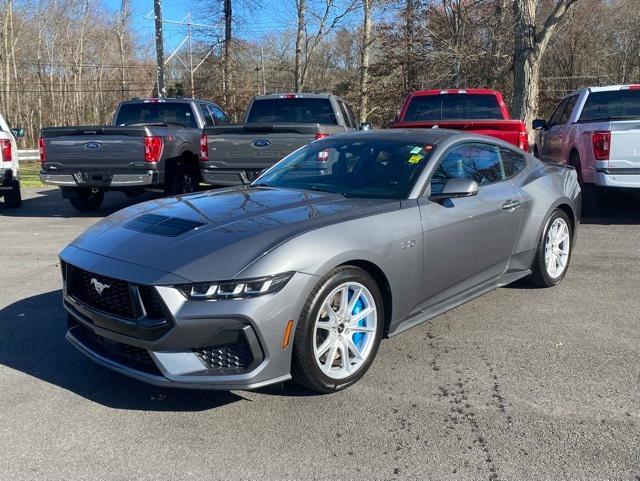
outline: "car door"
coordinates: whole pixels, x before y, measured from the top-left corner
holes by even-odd
[[[516,242],[522,218],[521,196],[518,190],[508,178],[497,146],[480,142],[456,144],[443,154],[431,177],[427,195],[419,200],[423,228],[424,266],[425,275],[423,308],[428,308],[453,296],[499,276],[505,271]],[[478,181],[479,190],[476,196],[450,199],[436,202],[430,200],[429,195],[441,192],[447,180],[453,178],[468,178]]]
[[[548,162],[563,163],[564,140],[570,128],[569,119],[579,95],[573,95],[563,100],[552,116],[547,126],[541,135],[542,150],[541,155],[542,160]]]

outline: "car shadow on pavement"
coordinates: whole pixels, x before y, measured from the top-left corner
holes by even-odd
[[[61,304],[62,295],[60,289],[23,299],[0,309],[0,364],[60,387],[85,398],[111,408],[129,410],[190,412],[208,410],[245,399],[238,395],[224,391],[185,390],[155,387],[113,372],[94,363],[79,352],[65,340],[66,326],[66,314]]]
[[[100,208],[94,211],[82,212],[75,209],[67,199],[63,199],[59,188],[42,187],[35,189],[24,189],[22,206],[18,208],[8,208],[0,200],[0,216],[15,217],[47,217],[70,218],[93,217],[105,217],[128,206],[156,198],[161,197],[160,193],[144,193],[135,197],[128,197],[119,192],[112,192],[106,193],[104,202]]]
[[[584,224],[607,225],[640,225],[640,195],[625,191],[616,192],[610,191],[604,193],[600,198],[595,213],[591,216],[583,216],[581,223]]]

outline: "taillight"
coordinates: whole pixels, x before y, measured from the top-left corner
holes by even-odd
[[[11,141],[6,139],[1,139],[0,142],[0,150],[2,153],[2,160],[5,162],[11,162],[12,160],[12,150]]]
[[[46,154],[45,139],[41,137],[39,139],[39,148],[40,160],[41,164],[45,164],[46,162]]]
[[[159,161],[162,154],[163,146],[163,142],[162,137],[156,136],[144,137],[144,147],[145,161],[148,162],[154,163]]]
[[[592,133],[592,141],[594,156],[595,160],[609,160],[610,151],[611,133],[610,131],[596,131]]]
[[[329,137],[329,134],[325,133],[316,133],[315,139],[318,140],[323,139]]]
[[[208,153],[208,137],[206,133],[201,134],[200,143],[200,152],[199,157],[200,161],[204,162],[208,162],[209,158]]]
[[[520,131],[518,134],[518,147],[524,151],[528,151],[529,149],[528,136],[526,131]]]

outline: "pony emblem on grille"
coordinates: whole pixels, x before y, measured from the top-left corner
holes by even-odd
[[[103,295],[102,294],[104,290],[109,288],[111,284],[106,284],[102,283],[95,278],[91,278],[90,284],[95,288],[99,295]]]

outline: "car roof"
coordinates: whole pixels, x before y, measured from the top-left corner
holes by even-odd
[[[327,139],[341,138],[339,139],[362,140],[391,140],[413,142],[437,143],[447,138],[464,135],[465,137],[470,135],[463,132],[454,130],[437,128],[427,129],[397,129],[366,130],[349,132],[331,136]],[[486,137],[473,136],[484,140]]]
[[[289,92],[283,92],[281,93],[275,93],[263,95],[258,95],[254,97],[254,100],[270,99],[291,98],[312,98],[327,99],[336,96],[329,92],[321,93],[309,93],[303,92],[299,93]]]
[[[211,104],[215,104],[215,102],[208,100],[192,98],[187,97],[165,98],[160,98],[150,97],[148,98],[135,98],[121,102],[122,104],[139,103],[164,103],[162,102],[180,103],[201,102]]]
[[[500,92],[491,89],[475,88],[466,88],[462,89],[436,89],[415,91],[410,94],[412,96],[428,96],[446,94],[458,94],[481,95],[492,95],[501,96]]]

